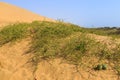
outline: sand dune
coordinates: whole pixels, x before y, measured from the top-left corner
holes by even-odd
[[[42,16],[36,14],[26,10],[13,5],[7,3],[1,2],[0,3],[0,25],[5,24],[19,22],[31,22],[36,20],[43,21],[55,21],[51,19],[46,17]]]
[[[28,48],[32,45],[28,44],[31,42],[31,38],[26,38],[28,39],[24,39],[15,43],[8,43],[0,47],[0,80],[118,80],[118,76],[116,74],[112,69],[104,71],[94,71],[90,69],[91,70],[84,70],[80,68],[76,69],[76,66],[71,64],[69,64],[60,58],[61,59],[55,59],[47,61],[41,61],[36,67],[29,63],[27,62],[31,59],[32,55],[33,54],[24,54],[30,49]],[[4,25],[17,22],[31,22],[35,20],[44,21],[55,21],[53,20],[43,16],[38,15],[24,9],[8,4],[9,3],[0,2],[0,25]],[[101,37],[97,36],[97,40],[99,38],[101,39]],[[104,38],[101,40],[104,41],[103,39],[105,39],[108,37]]]

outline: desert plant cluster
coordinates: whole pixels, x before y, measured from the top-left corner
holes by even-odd
[[[20,23],[12,24],[7,26],[1,30],[0,31],[0,46],[2,46],[5,44],[9,43],[13,43],[25,38],[31,38],[32,40],[30,44],[32,45],[28,51],[28,52],[32,52],[34,55],[31,61],[36,65],[43,59],[50,59],[59,58],[59,57],[63,59],[69,63],[72,64],[79,66],[83,66],[87,68],[88,67],[95,70],[107,70],[111,65],[110,66],[111,63],[114,64],[112,67],[113,70],[117,71],[118,75],[120,75],[120,47],[119,43],[116,43],[115,39],[119,39],[119,34],[114,34],[116,30],[114,29],[105,30],[107,29],[105,28],[101,29],[97,28],[83,28],[77,25],[71,24],[72,23],[56,22],[43,22],[35,21],[31,23]],[[95,38],[95,36],[93,37],[90,35],[94,34],[98,36],[104,36],[111,37],[110,40],[109,40],[104,43],[103,43]],[[111,33],[110,35],[110,32],[114,32],[113,34]],[[95,61],[91,60],[94,59],[95,59]]]

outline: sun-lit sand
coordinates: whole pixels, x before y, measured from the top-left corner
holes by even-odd
[[[7,24],[17,22],[31,22],[36,20],[43,21],[53,21],[55,20],[42,16],[41,16],[31,12],[21,8],[8,4],[9,3],[0,2],[0,25],[5,24]]]
[[[3,45],[5,46],[0,47],[0,80],[117,80],[117,76],[113,70],[99,71],[85,70],[79,69],[79,71],[77,71],[76,66],[71,64],[65,63],[67,62],[62,61],[62,59],[56,59],[48,61],[43,61],[36,67],[33,66],[29,61],[32,56],[32,54],[25,54],[27,50],[28,50],[30,46],[29,43],[32,40],[29,38],[27,39],[22,39],[24,40],[17,42],[19,43],[11,44],[10,43]],[[3,25],[18,22],[31,22],[35,20],[44,21],[55,21],[51,19],[43,16],[38,15],[24,9],[20,8],[17,7],[9,4],[8,3],[0,2],[0,25]],[[36,70],[35,72],[33,71]]]

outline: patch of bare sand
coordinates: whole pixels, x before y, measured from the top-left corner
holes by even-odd
[[[0,25],[4,25],[18,22],[28,22],[37,21],[35,20],[40,21],[56,21],[54,20],[49,18],[39,15],[36,14],[26,10],[18,7],[4,2],[0,2]]]
[[[65,62],[61,59],[55,59],[53,60],[43,61],[39,63],[39,64],[36,71],[35,75],[37,80],[118,80],[116,73],[112,70],[99,71],[95,71],[90,69],[91,70],[87,69],[89,70],[84,70],[80,68],[76,68],[76,66],[74,65],[69,64]]]
[[[17,43],[11,44],[7,44],[1,47],[0,48],[0,80],[33,80],[32,68],[30,64],[27,63],[31,56],[30,54],[26,54],[24,53],[28,50],[29,46],[29,41],[31,40],[27,39],[26,40],[20,41],[20,42],[16,44]]]

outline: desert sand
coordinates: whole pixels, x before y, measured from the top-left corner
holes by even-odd
[[[29,46],[30,39],[24,39],[18,43],[12,44],[9,43],[1,47],[0,48],[0,80],[36,80],[34,79],[41,80],[107,80],[117,80],[118,77],[117,77],[116,73],[112,70],[100,71],[86,70],[80,69],[82,68],[77,69],[75,65],[69,64],[65,62],[65,61],[61,59],[45,60],[41,61],[37,67],[36,69],[29,61],[32,56],[31,54],[26,54],[27,50],[28,50],[30,45]],[[33,71],[36,70],[35,72]]]
[[[26,54],[26,53],[30,46],[30,43],[31,39],[29,38],[26,39],[21,40],[23,41],[19,41],[16,43],[10,43],[3,45],[5,46],[0,47],[0,80],[118,80],[118,78],[116,74],[113,70],[100,71],[86,70],[80,69],[82,68],[77,69],[75,65],[69,64],[63,60],[61,59],[56,59],[47,61],[45,60],[41,61],[37,67],[33,66],[30,60],[32,56],[32,54]],[[54,20],[49,18],[38,15],[24,9],[8,4],[9,3],[0,2],[0,25],[3,25],[18,22],[31,22],[35,20],[44,21],[54,21]]]
[[[31,22],[36,20],[39,21],[55,21],[55,20],[42,16],[36,14],[21,8],[19,8],[19,7],[8,4],[9,3],[0,2],[0,25],[8,24],[18,22]]]

